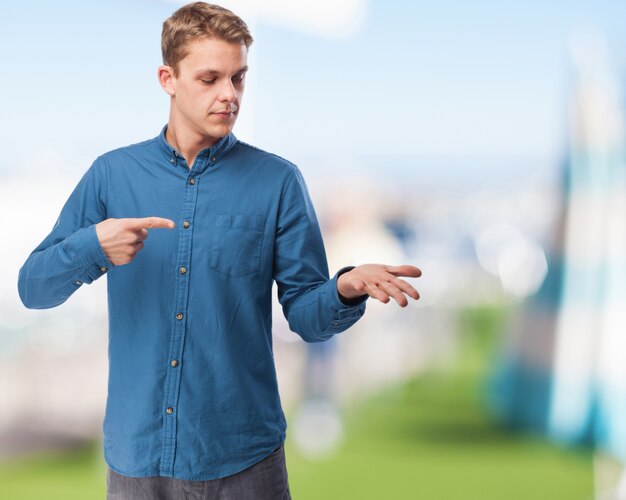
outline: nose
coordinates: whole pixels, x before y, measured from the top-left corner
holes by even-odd
[[[226,102],[234,102],[237,96],[235,90],[233,83],[230,79],[225,79],[224,83],[220,89],[220,100]]]

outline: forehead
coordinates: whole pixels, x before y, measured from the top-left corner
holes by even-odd
[[[179,63],[180,70],[186,72],[194,72],[204,70],[211,70],[226,73],[234,72],[238,71],[246,65],[247,61],[247,49],[245,45],[211,38],[201,38],[189,42],[186,48],[187,54]]]

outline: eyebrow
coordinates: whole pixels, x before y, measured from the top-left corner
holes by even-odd
[[[218,71],[213,69],[207,68],[203,68],[205,69],[201,69],[196,72],[196,76],[205,75],[218,75],[222,74]],[[248,71],[248,66],[246,65],[234,73],[237,74]]]

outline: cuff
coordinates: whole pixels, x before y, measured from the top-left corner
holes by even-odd
[[[94,224],[80,230],[72,236],[76,238],[77,247],[81,249],[80,256],[81,261],[85,270],[91,279],[94,280],[100,277],[108,271],[113,265],[106,256],[97,236]]]

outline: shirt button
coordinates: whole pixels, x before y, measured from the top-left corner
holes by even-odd
[[[182,320],[184,316],[183,313],[177,313],[176,315],[176,319],[178,320]]]
[[[75,284],[79,286],[82,285],[82,282],[78,280],[74,282],[76,283]]]
[[[195,184],[195,180],[194,178],[190,178],[189,180],[189,184],[193,185]]]
[[[100,271],[104,273],[105,272],[108,270],[106,267],[100,267]]]
[[[212,162],[216,162],[217,160],[217,159],[214,155],[211,159]]]
[[[173,159],[172,157],[170,160],[171,163],[174,163],[175,161],[174,157]]]
[[[178,360],[175,359],[171,361],[171,366],[173,367],[177,367],[179,363]]]
[[[166,413],[168,414],[172,414],[174,411],[175,410],[171,407],[167,407],[166,409]]]
[[[181,267],[179,271],[181,275],[183,275],[187,273],[187,268],[185,267]]]
[[[185,229],[189,228],[190,224],[188,221],[184,221],[183,224],[183,226]]]

